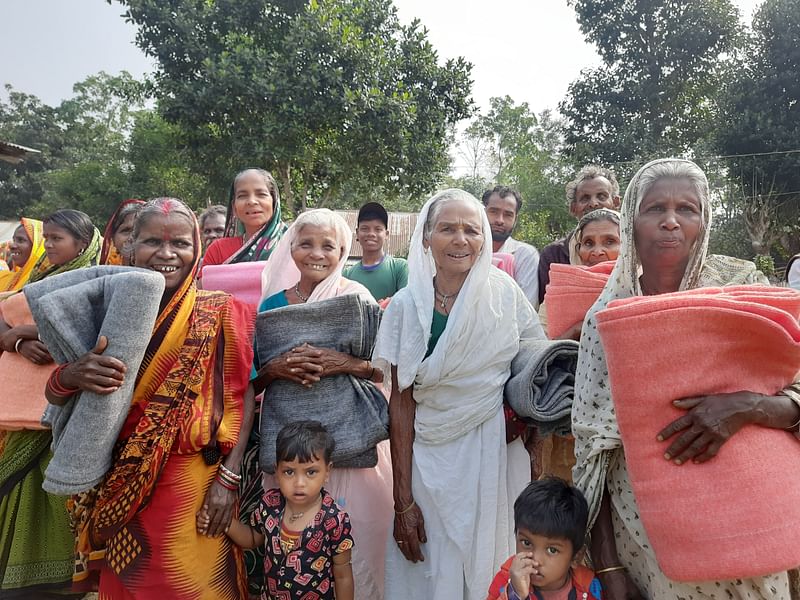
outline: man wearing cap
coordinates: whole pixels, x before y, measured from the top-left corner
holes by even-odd
[[[539,252],[531,245],[510,237],[516,224],[522,204],[521,195],[515,190],[506,186],[497,186],[484,192],[482,199],[491,228],[494,253],[512,254],[514,258],[514,279],[523,291],[525,295],[534,307],[538,307],[538,278]]]
[[[362,259],[350,267],[345,268],[343,275],[347,278],[358,282],[365,286],[378,301],[391,297],[400,289],[406,286],[408,277],[407,260],[387,255],[384,249],[388,236],[388,213],[382,205],[376,202],[369,202],[360,208],[357,219],[356,238],[362,249]]]

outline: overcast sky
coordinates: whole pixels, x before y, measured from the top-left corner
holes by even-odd
[[[442,59],[464,55],[473,65],[473,97],[480,106],[487,106],[490,96],[510,95],[516,102],[527,102],[535,112],[555,107],[582,68],[597,64],[599,60],[593,49],[584,42],[575,20],[574,11],[562,0],[395,0],[401,20],[408,23],[417,16],[430,31],[429,37]],[[35,94],[50,105],[70,96],[73,83],[101,70],[113,73],[126,69],[136,77],[152,69],[150,62],[134,44],[135,28],[120,17],[124,9],[117,3],[109,5],[105,0],[2,0],[2,17],[0,21],[0,47],[3,57],[0,63],[0,83],[9,83],[19,90]],[[747,22],[759,0],[735,0]]]

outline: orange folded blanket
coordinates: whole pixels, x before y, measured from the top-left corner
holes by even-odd
[[[0,429],[10,430],[27,429],[46,429],[40,422],[47,404],[44,393],[47,381],[56,365],[37,365],[18,354],[13,352],[2,352],[0,356],[0,379],[3,389],[3,399],[0,403]],[[24,294],[18,293],[0,303],[0,318],[12,327],[35,324]]]
[[[671,405],[675,399],[747,390],[771,396],[793,382],[800,370],[800,293],[786,289],[751,286],[713,288],[612,301],[606,309],[597,313],[598,329],[605,349],[612,395],[631,482],[641,518],[660,566],[666,576],[679,581],[704,581],[754,577],[783,571],[800,565],[800,544],[796,543],[800,525],[800,479],[795,475],[800,459],[800,442],[791,433],[751,425],[742,429],[727,442],[716,457],[705,463],[678,466],[662,457],[670,441],[657,442],[657,432],[685,413]]]
[[[590,267],[555,263],[550,266],[550,280],[546,289],[545,300],[547,307],[548,320],[547,324],[548,336],[552,339],[557,338],[577,323],[583,321],[587,312],[597,299],[602,291],[615,264],[613,260]]]

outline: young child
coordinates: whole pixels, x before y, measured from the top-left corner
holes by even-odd
[[[601,600],[601,586],[590,569],[572,564],[576,554],[583,547],[588,517],[588,505],[581,492],[560,479],[547,478],[531,482],[520,495],[514,505],[516,548],[517,554],[508,559],[494,578],[489,590],[488,600]]]
[[[276,444],[276,478],[280,489],[267,490],[251,517],[249,526],[233,518],[227,531],[229,538],[237,545],[246,549],[264,545],[266,554],[264,566],[266,586],[261,593],[261,600],[277,599],[354,600],[354,585],[351,564],[352,539],[349,517],[323,488],[332,467],[331,458],[334,448],[334,440],[322,425],[315,421],[298,421],[285,426],[278,434]],[[202,512],[198,517],[198,529],[205,530],[209,517]]]

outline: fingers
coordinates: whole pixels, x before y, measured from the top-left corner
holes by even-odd
[[[699,397],[693,397],[676,400],[673,401],[673,405],[678,408],[686,410],[692,409],[702,403],[707,397],[701,396]]]
[[[684,415],[668,425],[658,433],[657,438],[658,441],[663,441],[668,439],[677,433],[691,426],[693,421],[691,415]]]
[[[224,534],[226,527],[230,524],[232,507],[230,505],[226,505],[216,511],[215,518],[209,525],[208,529],[210,537],[215,537]]]
[[[424,520],[420,511],[419,514],[419,523],[417,527],[417,531],[418,537],[421,543],[427,543],[427,537],[424,524]]]
[[[95,360],[98,367],[112,370],[118,372],[120,375],[120,380],[127,371],[126,365],[120,360],[116,358],[108,356],[97,356]]]
[[[707,461],[715,457],[719,452],[724,442],[725,441],[719,440],[713,440],[708,446],[705,451],[695,457],[694,460],[695,463],[702,463]]]
[[[108,340],[106,336],[101,335],[98,339],[94,347],[91,352],[98,355],[104,352],[108,345]]]

